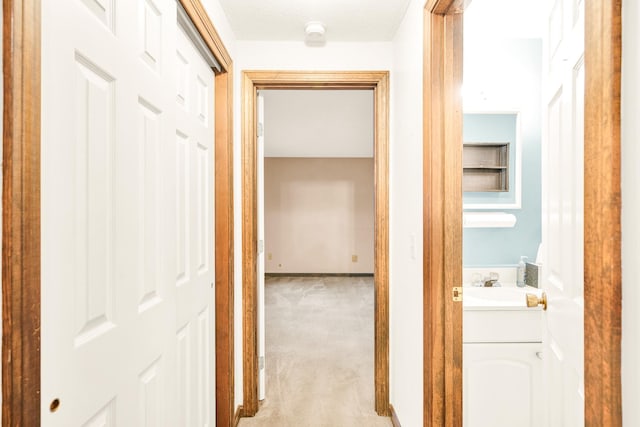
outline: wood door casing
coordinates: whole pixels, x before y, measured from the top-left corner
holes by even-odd
[[[620,137],[621,61],[621,1],[585,1],[585,70],[584,189],[585,193],[584,206],[584,252],[585,266],[584,270],[585,402],[585,425],[622,426],[621,366],[621,313],[622,285],[621,262],[621,150]]]
[[[3,128],[3,160],[2,299],[3,333],[2,356],[2,425],[40,425],[40,198],[40,24],[40,1],[3,0],[3,73],[4,77]]]
[[[423,177],[424,199],[423,225],[424,229],[423,271],[424,283],[424,426],[462,426],[462,303],[452,301],[452,287],[462,285],[462,103],[459,95],[462,82],[462,15],[458,13],[443,14],[435,12],[441,10],[455,10],[455,2],[440,1],[429,3],[425,12],[424,64],[430,64],[424,71],[424,112],[423,155],[424,173]]]
[[[242,136],[243,242],[243,366],[243,381],[244,399],[242,416],[249,417],[254,416],[258,409],[257,307],[257,284],[256,269],[257,251],[256,126],[256,98],[258,89],[370,89],[374,90],[375,132],[374,152],[375,208],[374,233],[375,341],[374,352],[375,408],[378,415],[389,416],[389,349],[388,226],[388,207],[389,73],[385,71],[349,71],[327,72],[295,71],[244,71],[242,86]]]

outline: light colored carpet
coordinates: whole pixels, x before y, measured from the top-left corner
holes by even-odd
[[[239,427],[388,427],[392,425],[389,418],[379,417],[374,412],[373,358],[374,348],[373,279],[368,277],[280,277],[267,279],[265,295],[266,337],[266,397],[255,417],[241,419]]]

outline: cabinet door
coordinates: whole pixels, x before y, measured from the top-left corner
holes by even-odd
[[[463,344],[463,427],[512,427],[541,426],[540,408],[542,385],[542,361],[539,357],[542,349],[542,343],[491,343],[487,344]]]

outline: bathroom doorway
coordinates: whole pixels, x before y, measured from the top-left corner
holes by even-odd
[[[555,53],[562,52],[558,59],[571,65],[571,78],[566,80],[568,93],[581,86],[580,80],[584,75],[584,127],[579,125],[580,108],[574,108],[568,118],[573,127],[567,138],[584,132],[584,174],[584,230],[590,230],[584,241],[584,258],[590,261],[584,265],[584,371],[584,383],[561,370],[555,374],[584,397],[584,419],[586,424],[621,425],[620,348],[620,155],[620,111],[620,5],[602,1],[570,3],[572,14],[562,14],[562,2],[556,1],[549,10],[552,45],[577,28],[576,23],[584,22],[584,62],[569,49],[551,49]],[[425,218],[436,216],[436,221],[426,221],[425,253],[435,254],[425,256],[425,348],[425,390],[430,398],[425,401],[425,424],[434,422],[459,425],[462,412],[462,304],[456,304],[456,290],[449,288],[462,282],[462,266],[439,259],[438,251],[444,246],[449,246],[448,256],[461,255],[461,218],[455,218],[462,208],[461,186],[462,152],[462,106],[458,96],[462,80],[462,13],[464,6],[457,2],[437,1],[429,3],[425,12],[425,63],[430,65],[425,71],[427,86],[425,90],[425,176],[440,177],[424,187],[435,191],[425,203]],[[575,403],[558,397],[551,411],[571,414]],[[545,98],[545,110],[550,122],[558,117],[556,97]],[[444,152],[444,165],[433,162]],[[563,270],[556,259],[549,267]],[[443,311],[428,312],[442,303]],[[581,41],[580,37],[569,36],[566,41]],[[559,186],[548,194],[557,195]],[[580,106],[568,99],[568,105]],[[569,270],[577,264],[568,262]],[[577,13],[581,19],[570,19]],[[558,135],[548,135],[551,141]],[[602,162],[603,157],[614,162]],[[559,234],[555,240],[564,240]],[[440,368],[446,372],[443,379]]]

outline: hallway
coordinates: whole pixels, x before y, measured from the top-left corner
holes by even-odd
[[[373,306],[374,298],[372,277],[279,277],[266,279],[266,397],[255,417],[242,419],[239,426],[320,427],[391,426],[390,419],[376,416],[374,409],[373,364]]]

